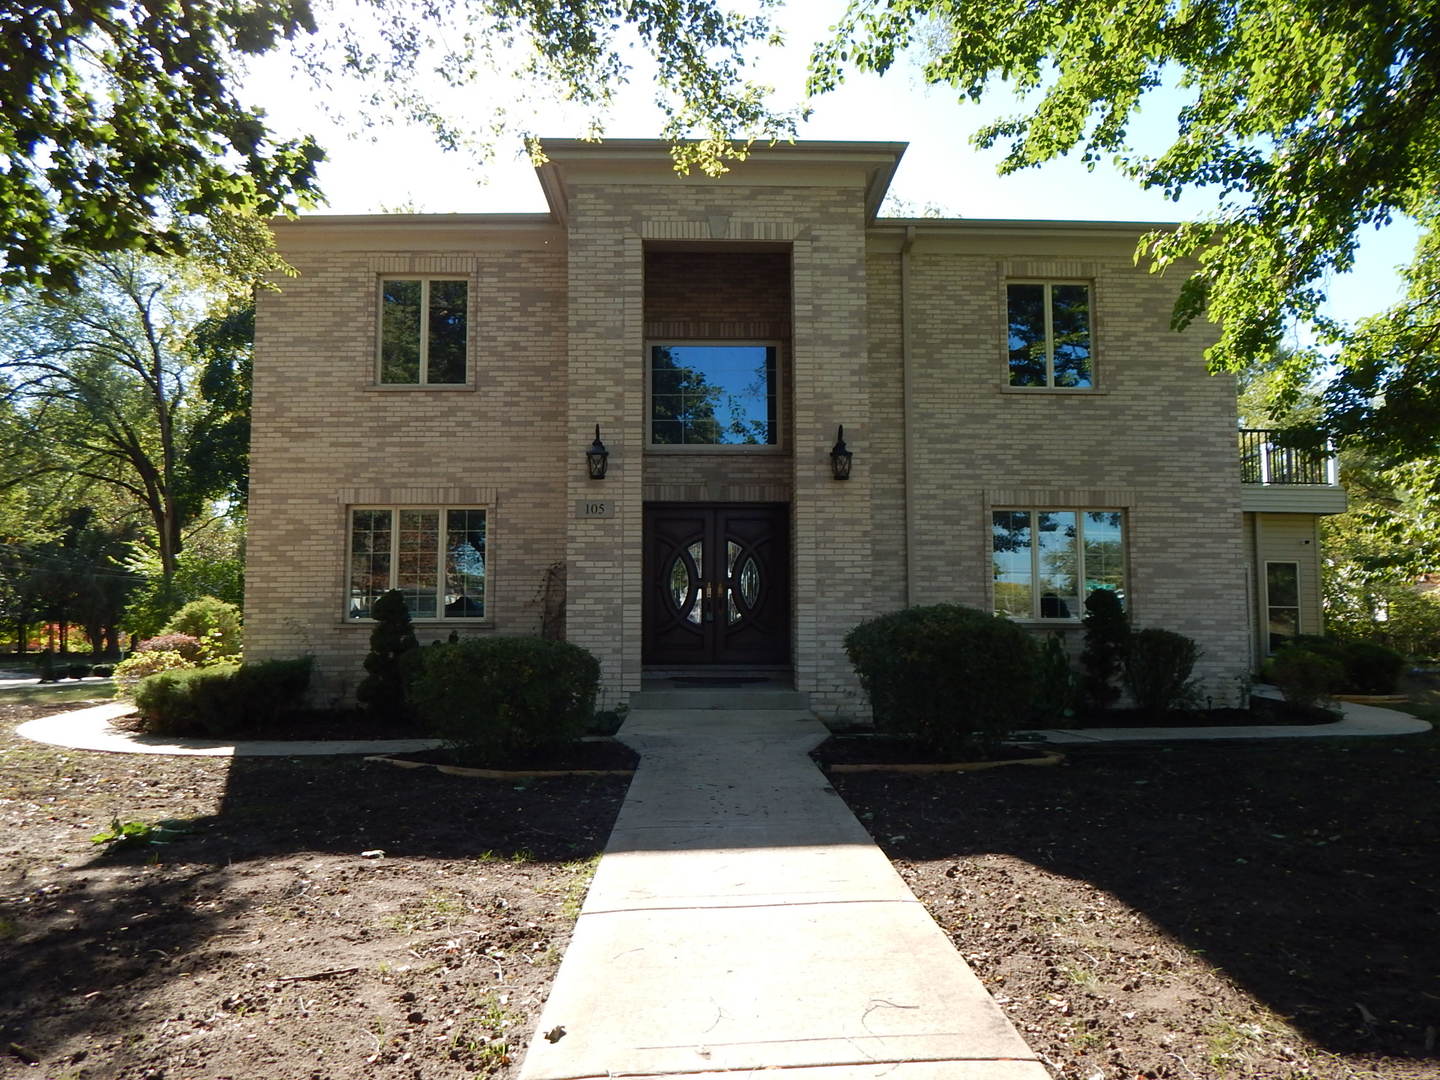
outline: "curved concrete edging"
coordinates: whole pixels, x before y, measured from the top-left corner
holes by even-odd
[[[293,741],[273,740],[205,740],[143,735],[114,728],[111,722],[134,712],[132,703],[115,702],[31,720],[15,728],[17,734],[33,741],[74,749],[114,753],[140,753],[185,756],[302,756],[404,753],[438,748],[442,742],[433,739]],[[1229,727],[1046,729],[1022,733],[1054,745],[1144,741],[1189,741],[1392,736],[1423,733],[1433,730],[1428,722],[1395,710],[1351,702],[1339,702],[1343,719],[1330,724]],[[1259,687],[1256,692],[1265,696],[1279,696],[1271,687]]]
[[[290,741],[274,740],[203,740],[139,734],[115,728],[111,722],[134,712],[134,706],[127,702],[114,702],[71,712],[54,714],[21,724],[15,730],[17,735],[38,742],[74,749],[113,753],[133,753],[186,756],[231,757],[294,756],[402,753],[438,748],[442,743],[435,739]]]
[[[577,776],[591,777],[604,776],[634,776],[635,769],[589,769],[585,768],[552,770],[524,769],[514,770],[451,765],[433,762],[421,762],[382,755],[366,756],[366,762],[387,764],[404,769],[432,769],[446,775],[485,779],[508,780],[548,779]]]
[[[1260,725],[1241,727],[1115,728],[1034,730],[1023,734],[1035,736],[1050,744],[1078,744],[1135,741],[1187,741],[1351,737],[1381,737],[1424,733],[1432,730],[1432,724],[1408,714],[1365,704],[1341,701],[1336,703],[1343,718],[1332,723],[1311,725]],[[1262,686],[1255,689],[1256,696],[1279,698],[1279,692],[1272,687]]]

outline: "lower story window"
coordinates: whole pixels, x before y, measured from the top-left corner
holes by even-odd
[[[1296,637],[1300,631],[1299,563],[1290,561],[1266,561],[1266,599],[1268,630],[1268,648],[1272,653]]]
[[[390,589],[400,589],[413,619],[480,619],[485,617],[487,516],[483,508],[423,508],[388,507],[384,508],[351,508],[347,606],[349,619],[368,619],[375,599]]]
[[[1021,619],[1078,619],[1085,614],[1084,599],[1097,589],[1114,590],[1123,602],[1126,594],[1124,563],[1124,524],[1122,511],[1110,510],[1019,508],[994,510],[992,517],[992,558],[995,613]]]

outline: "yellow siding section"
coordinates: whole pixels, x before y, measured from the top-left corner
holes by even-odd
[[[1286,561],[1299,563],[1300,611],[1301,632],[1308,635],[1323,634],[1320,580],[1320,546],[1318,534],[1318,514],[1253,514],[1258,526],[1253,538],[1257,544],[1256,573],[1258,605],[1265,605],[1265,562]],[[1264,625],[1264,613],[1262,609],[1260,623]]]

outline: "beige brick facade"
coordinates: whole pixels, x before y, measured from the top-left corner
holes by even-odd
[[[279,227],[281,246],[300,274],[261,297],[257,323],[247,615],[248,648],[253,656],[316,655],[323,700],[346,700],[358,680],[370,624],[346,618],[347,515],[354,506],[484,507],[489,515],[487,619],[422,622],[422,642],[450,633],[536,633],[547,567],[565,566],[567,636],[601,658],[606,701],[619,702],[642,685],[643,509],[647,503],[772,503],[790,507],[791,645],[795,683],[825,713],[865,713],[840,641],[857,621],[913,602],[991,603],[990,509],[998,507],[1105,508],[1125,513],[1127,596],[1137,624],[1181,630],[1200,641],[1208,692],[1224,698],[1250,663],[1247,556],[1237,485],[1233,383],[1207,375],[1200,359],[1208,328],[1177,335],[1167,328],[1176,282],[1133,267],[1134,228],[1038,223],[876,221],[873,215],[900,148],[825,143],[761,152],[720,180],[675,176],[659,143],[558,144],[541,172],[552,215],[314,219]],[[764,341],[780,345],[779,438],[775,446],[679,451],[647,447],[647,340]],[[468,383],[461,388],[377,387],[378,284],[382,274],[460,276],[469,282]],[[1007,382],[1005,284],[1013,279],[1083,281],[1092,287],[1095,384],[1093,392],[1012,391]],[[598,424],[611,456],[605,481],[588,480],[582,455]],[[828,453],[841,424],[856,464],[849,481],[832,478]],[[581,503],[605,501],[609,516],[582,516]]]

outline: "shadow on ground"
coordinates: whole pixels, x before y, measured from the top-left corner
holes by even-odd
[[[419,947],[429,967],[474,963],[482,973],[500,968],[497,958],[547,946],[558,898],[531,912],[524,896],[566,877],[558,867],[599,852],[623,798],[625,778],[581,778],[509,783],[403,770],[354,758],[163,758],[61,751],[5,736],[0,808],[9,835],[0,884],[0,1077],[38,1058],[50,1075],[59,1052],[75,1076],[129,1076],[119,1062],[160,1061],[157,1050],[144,1055],[141,1040],[166,1043],[167,1053],[220,1023],[275,1010],[277,980],[306,966],[361,965],[377,994],[396,977],[375,978]],[[114,813],[123,820],[185,817],[191,830],[171,844],[100,852],[87,841]],[[468,926],[465,950],[413,944],[426,934],[454,937]],[[362,999],[344,1004],[357,1010],[356,1031],[380,1008],[413,1008]],[[231,1057],[224,1066],[266,1076],[267,1060]]]
[[[968,856],[1002,854],[1091,885],[1118,898],[1229,976],[1325,1051],[1432,1058],[1440,1019],[1440,861],[1434,857],[1440,822],[1440,735],[1396,739],[1242,742],[1174,747],[1117,746],[1077,750],[1062,767],[923,777],[846,776],[835,782],[893,859],[930,863],[930,873],[955,877],[964,868],[945,865]]]

